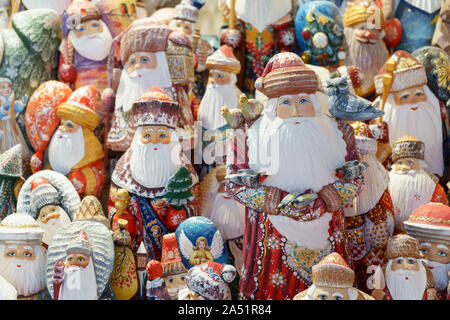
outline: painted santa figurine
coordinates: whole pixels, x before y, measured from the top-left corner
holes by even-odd
[[[243,80],[240,80],[239,86],[242,90],[249,98],[253,98],[255,94],[254,81],[262,75],[265,66],[272,56],[279,52],[286,51],[290,51],[295,44],[295,30],[293,26],[293,18],[292,16],[294,9],[292,0],[223,0],[221,7],[223,8],[224,20],[220,37],[222,44],[226,44],[231,46],[238,52],[240,52],[239,57],[243,72]]]
[[[96,113],[97,101],[97,90],[92,86],[85,86],[74,91],[67,101],[58,106],[56,115],[61,121],[56,131],[54,131],[49,144],[43,154],[43,169],[50,169],[66,175],[82,198],[87,195],[99,196],[104,184],[104,176],[105,172],[103,163],[104,153],[102,145],[93,132],[98,123],[98,117]],[[40,166],[31,164],[35,168]],[[45,108],[44,104],[41,108]]]
[[[146,271],[147,275],[146,290],[146,294],[147,300],[171,300],[163,277],[163,269],[160,261],[156,260],[150,260],[147,265]]]
[[[429,172],[425,161],[427,146],[421,141],[414,137],[405,136],[397,140],[394,144],[392,150],[392,159],[394,163],[389,174],[390,177],[389,188],[394,208],[394,212],[395,228],[397,232],[401,231],[405,231],[403,223],[412,213],[416,209],[422,205],[431,202],[437,202],[449,204],[444,190],[439,183],[438,178]]]
[[[136,216],[140,216],[143,222],[143,239],[149,259],[159,259],[161,253],[162,239],[163,235],[170,231],[175,231],[178,225],[189,216],[196,215],[196,206],[191,188],[198,183],[198,178],[192,165],[182,152],[182,148],[175,131],[180,113],[180,106],[158,87],[154,87],[133,104],[130,116],[130,123],[133,128],[131,146],[119,160],[112,175],[112,181],[115,186],[128,190],[132,206],[137,210]]]
[[[8,150],[0,155],[0,220],[11,214],[17,212],[16,207],[19,191],[23,184],[24,180],[22,177],[22,165],[21,154],[22,146],[19,144]]]
[[[420,243],[420,251],[425,257],[424,261],[428,269],[430,269],[434,279],[434,286],[437,291],[438,298],[441,300],[447,300],[447,287],[449,284],[450,260],[450,254],[449,250],[450,242],[450,207],[440,203],[429,203],[423,205],[415,210],[404,224],[408,234],[416,238]]]
[[[25,300],[40,300],[42,291],[45,290],[45,265],[46,259],[45,250],[39,245],[43,236],[44,232],[32,217],[24,213],[14,213],[1,221],[0,226],[0,275],[13,285],[17,291],[17,298]]]
[[[243,244],[243,266],[240,285],[240,293],[244,299],[289,299],[311,285],[311,268],[324,256],[332,252],[341,253],[346,261],[350,261],[342,206],[351,203],[356,195],[362,182],[353,128],[343,121],[338,121],[323,114],[318,98],[319,83],[316,75],[296,54],[285,52],[276,55],[270,60],[255,87],[269,98],[264,107],[263,113],[249,128],[245,134],[242,128],[234,131],[227,154],[227,195],[246,206],[245,230]],[[340,172],[340,179],[334,174]],[[344,187],[349,193],[342,193]]]
[[[419,247],[419,242],[414,238],[405,234],[398,234],[389,240],[387,248],[387,256],[388,260],[387,264],[383,265],[383,270],[385,282],[384,290],[378,289],[372,290],[372,295],[378,300],[436,300],[436,291],[431,271],[424,265]]]
[[[386,62],[375,78],[376,92],[379,96],[380,108],[385,111],[384,122],[377,125],[381,130],[377,138],[379,142],[377,157],[386,166],[386,161],[394,144],[401,136],[414,136],[425,144],[425,161],[430,172],[440,177],[443,177],[444,166],[442,121],[439,101],[427,85],[427,77],[425,69],[415,57],[404,51],[396,51]]]
[[[161,262],[163,274],[163,278],[171,300],[177,300],[179,292],[186,288],[187,288],[186,281],[186,276],[188,271],[183,264],[181,258],[180,252],[179,250],[175,233],[171,233],[163,236],[162,245],[162,249]]]
[[[442,5],[436,25],[431,44],[434,46],[437,46],[444,50],[448,54],[450,54],[450,0],[443,0]]]
[[[345,63],[346,66],[354,65],[358,66],[361,70],[362,85],[356,90],[356,94],[363,97],[369,96],[375,94],[374,78],[389,56],[389,52],[383,40],[384,34],[383,28],[384,18],[380,10],[380,17],[374,21],[372,17],[374,12],[366,6],[357,4],[351,6],[345,11],[344,22],[344,47],[347,52]],[[367,27],[373,24],[373,29]]]
[[[308,289],[301,292],[294,297],[293,300],[374,300],[374,298],[353,286],[355,278],[354,272],[340,255],[336,253],[331,253],[325,257],[317,264],[312,269],[313,284]]]
[[[236,276],[236,269],[231,265],[225,265],[215,262],[208,262],[193,267],[189,270],[186,278],[187,288],[179,292],[178,300],[231,300],[231,292],[228,284],[232,282]]]
[[[368,164],[368,168],[363,173],[364,181],[364,185],[360,194],[355,198],[351,204],[344,206],[343,211],[346,218],[346,231],[348,238],[350,251],[355,272],[356,282],[361,290],[364,288],[367,280],[366,271],[369,266],[374,264],[377,265],[385,263],[385,251],[388,239],[392,236],[394,229],[394,210],[390,194],[388,189],[389,181],[389,173],[376,158],[377,144],[376,139],[374,139],[368,125],[362,122],[354,122],[352,125],[355,131],[356,145],[360,153],[362,161]]]

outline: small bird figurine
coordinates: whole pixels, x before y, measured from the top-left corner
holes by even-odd
[[[260,184],[261,173],[258,173],[250,169],[241,169],[235,174],[231,174],[226,176],[226,179],[236,184],[248,186],[254,188],[258,187],[261,183]]]
[[[245,120],[253,120],[259,117],[259,116],[263,110],[264,107],[262,103],[255,99],[248,99],[245,94],[242,94],[239,99],[238,108],[241,109]]]
[[[229,127],[233,129],[237,129],[241,127],[244,123],[245,120],[242,111],[238,109],[235,109],[229,110],[227,106],[223,106],[221,109],[221,113],[222,115],[225,119]]]
[[[349,90],[346,75],[334,78],[327,80],[327,92],[329,97],[328,106],[329,112],[336,118],[341,120],[356,121],[364,121],[374,119],[384,115],[384,111],[377,108],[369,101],[356,95],[349,94]]]
[[[346,182],[350,182],[362,175],[362,172],[370,166],[367,163],[363,162],[359,162],[356,160],[352,160],[354,161],[348,161],[342,166],[335,170],[335,175],[342,181]]]
[[[314,202],[318,197],[317,193],[301,194],[297,192],[298,193],[291,193],[285,196],[279,204],[278,207],[279,210],[283,210],[286,206],[291,205],[295,207],[300,208],[310,204]]]

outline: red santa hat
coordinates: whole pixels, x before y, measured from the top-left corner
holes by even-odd
[[[156,86],[148,91],[138,100],[134,103],[130,114],[130,122],[134,128],[135,127],[150,125],[161,125],[173,128],[177,128],[180,111],[179,103],[174,102],[160,87]]]
[[[239,60],[235,56],[231,47],[227,45],[223,45],[206,59],[206,67],[210,70],[214,69],[232,73],[237,74],[240,72],[241,66]]]
[[[97,112],[96,114],[98,90],[93,86],[83,86],[72,93],[68,100],[59,106],[57,112],[58,117],[63,120],[70,120],[86,128],[91,131],[95,129],[99,122]]]
[[[178,274],[187,272],[187,270],[183,264],[177,242],[175,233],[171,233],[163,236],[162,245],[161,262],[163,270],[163,275],[164,277]]]
[[[163,274],[163,268],[161,262],[160,262],[156,260],[150,260],[147,265],[146,269],[148,280],[152,281],[159,278],[162,278]]]
[[[69,17],[68,24],[71,23],[67,27],[71,29],[76,26],[74,23],[78,22],[82,23],[90,20],[97,19],[101,19],[101,14],[99,10],[91,1],[85,0],[73,0],[67,9],[67,13]]]
[[[267,64],[261,77],[256,80],[255,84],[255,88],[270,98],[276,98],[285,95],[304,93],[315,93],[319,88],[319,82],[316,74],[311,68],[307,67],[301,58],[297,54],[290,52],[282,52],[272,57]]]
[[[423,205],[416,209],[404,223],[406,229],[409,234],[421,241],[425,241],[441,243],[448,245],[450,245],[450,207],[441,203],[429,203]]]
[[[320,262],[312,267],[312,277],[314,285],[320,287],[327,287],[344,288],[353,287],[354,277],[354,272],[348,265],[342,257],[337,253],[331,253],[320,261]]]
[[[207,300],[231,300],[231,295],[228,283],[232,282],[236,276],[236,269],[231,265],[225,265],[215,262],[209,262],[192,267],[188,272],[186,279],[187,286],[192,291],[198,294]]]
[[[34,218],[37,218],[41,209],[45,206],[50,205],[60,205],[60,197],[58,191],[49,183],[47,179],[43,178],[37,178],[32,181],[31,186],[32,187],[30,197],[30,206],[31,212]]]

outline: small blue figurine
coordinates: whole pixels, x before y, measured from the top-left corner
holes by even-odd
[[[329,96],[328,107],[330,113],[336,118],[341,120],[358,121],[362,121],[369,120],[380,117],[384,115],[384,111],[380,110],[373,106],[371,102],[365,99],[355,95],[349,94],[349,90],[346,76],[338,77],[327,80],[327,92]]]
[[[0,77],[0,119],[1,119],[8,115],[13,102],[14,100],[14,114],[18,114],[23,111],[28,101],[28,97],[26,94],[22,97],[21,101],[15,100],[15,95],[13,89],[11,80],[7,78]]]

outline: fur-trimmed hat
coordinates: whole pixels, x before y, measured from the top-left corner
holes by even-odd
[[[30,208],[34,218],[37,218],[41,209],[45,206],[50,205],[59,205],[61,200],[58,191],[44,178],[37,178],[32,181],[32,189],[30,197]]]
[[[199,11],[197,8],[187,3],[181,3],[176,6],[175,6],[173,19],[184,20],[192,23],[196,23],[198,19]]]
[[[138,100],[134,103],[130,114],[130,122],[134,128],[135,127],[150,125],[161,125],[173,128],[177,128],[180,111],[179,103],[174,102],[160,87],[156,86],[148,91]]]
[[[355,25],[361,23],[367,22],[369,18],[378,13],[381,15],[381,23],[380,28],[382,31],[384,24],[384,17],[383,12],[381,9],[377,11],[374,10],[369,7],[359,4],[355,4],[346,9],[344,17],[344,27],[350,27]]]
[[[67,13],[69,17],[68,23],[71,23],[67,27],[70,29],[77,25],[73,24],[77,22],[83,23],[90,20],[97,19],[101,19],[101,13],[97,7],[90,1],[86,0],[73,0],[67,9]]]
[[[231,295],[228,283],[232,282],[236,276],[236,269],[231,265],[225,265],[215,262],[208,262],[203,264],[192,267],[188,272],[186,278],[186,282],[189,289],[198,294],[207,300],[231,300]]]
[[[324,258],[317,264],[312,267],[312,277],[314,285],[320,287],[329,287],[344,288],[353,287],[354,277],[354,272],[348,265],[342,257],[337,253],[331,253]]]
[[[412,158],[422,160],[424,160],[425,156],[425,144],[417,138],[410,136],[403,136],[398,139],[392,146],[392,159],[394,163],[398,160],[404,158]]]
[[[386,255],[389,260],[395,259],[401,257],[421,258],[419,247],[419,241],[411,236],[404,234],[399,234],[389,239],[387,246]]]
[[[421,241],[435,242],[450,245],[450,207],[441,203],[430,203],[418,207],[409,217],[408,220],[404,222],[405,228],[410,235]]]
[[[6,242],[17,243],[32,243],[38,245],[43,237],[44,230],[40,228],[35,219],[29,215],[25,213],[15,213],[6,217],[1,221],[0,226],[0,243]]]
[[[272,57],[267,64],[261,77],[256,80],[255,84],[255,88],[263,93],[269,98],[276,98],[285,95],[304,93],[315,93],[319,88],[319,82],[316,73],[310,68],[306,66],[301,58],[297,54],[290,52],[282,52]]]
[[[231,47],[227,45],[223,45],[206,59],[206,67],[210,70],[214,69],[232,73],[237,74],[240,72],[241,66],[239,60],[237,60],[233,52]]]
[[[189,271],[185,267],[182,262],[180,253],[177,242],[175,233],[171,233],[163,236],[162,245],[161,262],[163,270],[163,275],[164,277],[183,273],[187,273]]]

